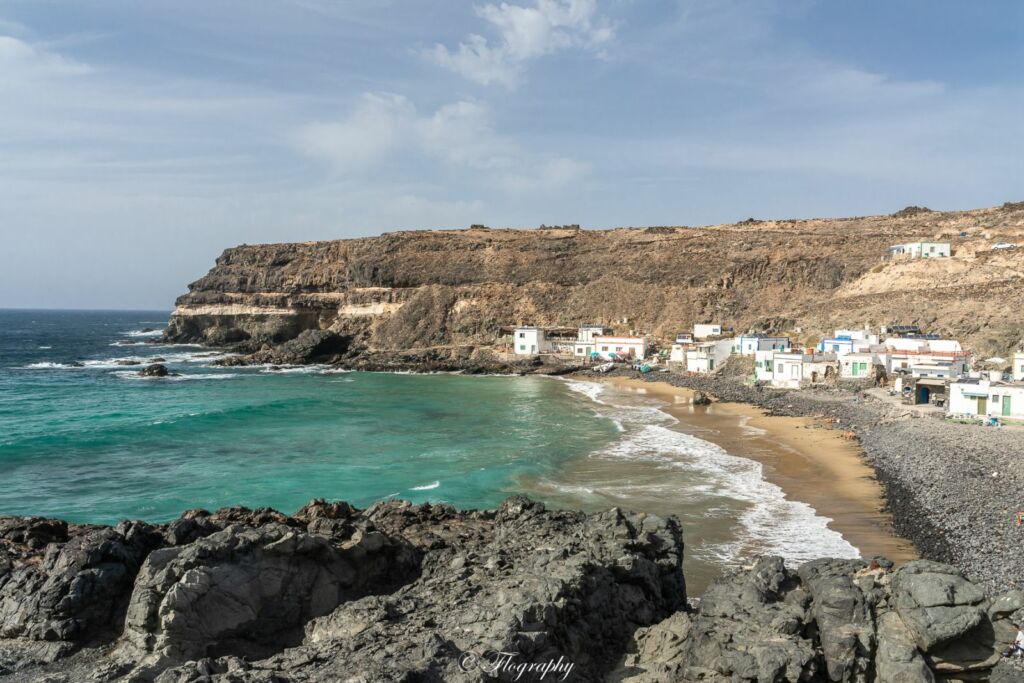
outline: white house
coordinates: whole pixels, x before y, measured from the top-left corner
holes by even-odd
[[[1024,380],[1024,348],[1012,354],[1012,374],[1013,380],[1019,382]]]
[[[818,351],[825,352],[834,353],[841,356],[853,353],[857,347],[857,342],[851,338],[838,336],[824,338],[818,345]]]
[[[669,363],[674,363],[685,364],[686,358],[686,351],[689,347],[689,343],[676,343],[671,346],[669,358]]]
[[[887,374],[891,375],[901,371],[917,377],[935,377],[944,376],[953,378],[965,375],[970,371],[971,357],[956,340],[933,339],[924,339],[912,337],[890,337],[885,340],[884,345],[886,349],[885,360]],[[947,372],[939,368],[948,368]]]
[[[721,336],[722,332],[722,326],[719,324],[695,324],[693,327],[693,338],[697,340],[707,339],[711,337]]]
[[[774,374],[774,361],[777,351],[769,349],[767,350],[757,350],[754,355],[755,379],[758,381],[772,381]]]
[[[873,379],[876,375],[876,367],[884,369],[884,353],[880,353],[876,350],[868,350],[866,351],[858,351],[838,355],[839,367],[839,376],[843,379]]]
[[[611,336],[595,335],[594,340],[595,352],[605,359],[644,359],[647,355],[648,342],[646,338],[634,336]]]
[[[1024,382],[1004,382],[985,379],[974,379],[964,378],[950,384],[947,411],[950,415],[962,416],[994,417],[1012,420],[1024,420]]]
[[[754,356],[757,351],[788,351],[791,347],[791,341],[789,337],[779,336],[771,336],[759,333],[757,334],[743,335],[736,338],[731,350],[735,353],[746,356]]]
[[[596,351],[595,338],[605,334],[605,329],[603,325],[589,324],[585,324],[580,326],[577,334],[577,338],[573,346],[573,356],[582,359],[590,358],[592,354]]]
[[[859,330],[836,329],[832,337],[827,337],[818,344],[818,351],[834,353],[841,356],[852,353],[868,351],[871,346],[879,344],[879,336],[871,333],[869,329]]]
[[[554,346],[548,338],[544,329],[532,326],[518,327],[513,329],[513,350],[516,355],[537,355],[543,353],[550,353],[554,350]]]
[[[833,336],[836,338],[848,338],[858,342],[862,342],[862,345],[875,345],[879,343],[879,336],[871,332],[870,328],[866,326],[864,329],[836,329]]]
[[[909,258],[934,258],[949,257],[951,253],[950,243],[942,242],[924,242],[922,241],[895,245],[889,248],[890,254],[894,256],[909,256]]]
[[[830,353],[806,353],[789,351],[791,352],[776,352],[773,359],[773,372],[771,382],[773,386],[784,388],[798,388],[804,383],[814,383],[822,381],[837,374],[837,357]]]
[[[731,354],[732,340],[728,339],[714,341],[700,342],[685,351],[686,371],[701,374],[705,374],[715,371]]]

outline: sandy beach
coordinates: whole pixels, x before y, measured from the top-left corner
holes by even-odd
[[[864,460],[856,440],[845,437],[843,431],[830,429],[819,418],[767,416],[758,407],[737,403],[714,402],[706,406],[692,405],[693,391],[664,383],[612,377],[609,382],[620,388],[666,402],[664,409],[679,420],[679,429],[716,444],[733,454],[754,459],[762,463],[766,478],[783,489],[788,498],[808,503],[820,514],[831,519],[829,526],[839,532],[866,557],[881,555],[896,562],[917,558],[913,544],[893,534],[891,518],[885,511],[882,491],[871,468]]]
[[[682,471],[659,459],[620,458],[613,454],[570,461],[557,481],[523,481],[524,489],[562,506],[598,510],[614,505],[660,514],[674,514],[682,520],[687,533],[686,576],[693,594],[699,594],[724,567],[740,558],[761,554],[774,547],[813,547],[823,555],[857,551],[862,557],[883,556],[899,563],[919,556],[911,543],[893,534],[891,517],[884,511],[883,493],[871,467],[864,461],[858,442],[816,418],[767,416],[758,408],[749,404],[717,402],[701,407],[692,404],[693,391],[664,383],[617,377],[596,379],[588,376],[583,381],[602,383],[616,392],[624,407],[638,399],[653,404],[676,419],[668,427],[719,447],[730,455],[760,462],[763,478],[780,489],[787,500],[805,504],[828,523],[816,527],[805,522],[790,528],[792,536],[780,537],[772,519],[761,518],[765,534],[751,539],[747,503],[732,498],[728,488],[718,491],[691,468]],[[694,488],[706,490],[694,496]]]

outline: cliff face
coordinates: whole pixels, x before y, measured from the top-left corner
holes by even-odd
[[[245,341],[254,346],[285,341],[308,329],[330,329],[354,338],[354,348],[370,351],[398,351],[488,346],[500,339],[500,327],[523,323],[572,326],[584,322],[604,322],[619,331],[638,330],[667,341],[696,322],[717,321],[736,328],[790,331],[807,343],[833,328],[900,322],[958,336],[983,354],[1003,353],[1024,335],[1024,308],[1018,305],[1024,277],[1024,204],[962,212],[900,212],[904,215],[828,220],[755,221],[699,228],[632,228],[596,231],[566,229],[512,230],[471,229],[392,233],[363,239],[269,245],[246,245],[226,250],[211,271],[179,298],[167,332],[169,339],[219,344]],[[950,241],[955,253],[950,260],[913,262],[883,261],[890,245],[923,239]],[[1022,243],[1021,249],[992,250],[999,242]]]

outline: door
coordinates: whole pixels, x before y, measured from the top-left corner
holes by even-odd
[[[1002,416],[1007,417],[1011,416],[1011,396],[1002,396]]]
[[[851,363],[852,367],[852,373],[854,377],[858,377],[858,364],[857,362],[853,362]]]
[[[988,397],[977,397],[977,414],[982,416],[987,415],[987,411]]]

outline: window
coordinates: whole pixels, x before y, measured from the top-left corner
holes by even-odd
[[[601,350],[606,352],[609,351],[609,347],[607,346],[603,346],[602,345]]]
[[[526,351],[526,346],[524,345],[520,345],[520,351]]]
[[[520,332],[519,334],[519,338],[524,339],[526,335],[525,332]]]
[[[1001,398],[997,395],[992,395],[991,398],[991,402],[994,404],[999,403],[1000,399]]]

